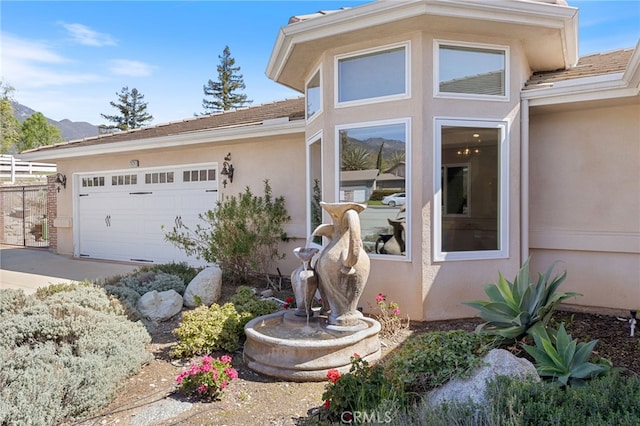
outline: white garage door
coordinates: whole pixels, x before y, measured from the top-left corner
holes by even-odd
[[[185,262],[192,264],[203,264],[194,258],[189,258],[179,249],[165,240],[162,227],[169,231],[180,222],[193,230],[197,224],[203,224],[198,215],[215,208],[218,193],[217,168],[216,164],[199,164],[200,165],[166,167],[161,169],[138,169],[78,175],[76,179],[77,190],[77,256],[102,259],[152,263]]]

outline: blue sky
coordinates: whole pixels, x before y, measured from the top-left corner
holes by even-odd
[[[0,6],[1,41],[0,74],[2,80],[16,88],[14,96],[17,101],[57,120],[86,121],[96,125],[105,123],[100,114],[113,114],[117,111],[109,105],[123,86],[135,87],[144,95],[155,124],[187,118],[202,112],[203,85],[210,79],[217,80],[216,66],[226,44],[240,69],[247,87],[245,92],[255,105],[296,96],[300,94],[267,79],[265,71],[279,28],[285,25],[291,16],[360,5],[369,2],[332,0],[318,1],[90,1],[3,1]],[[579,33],[581,55],[635,46],[640,38],[640,0],[569,0],[570,5],[580,8]]]

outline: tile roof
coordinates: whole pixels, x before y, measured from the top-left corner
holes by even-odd
[[[305,119],[305,104],[304,97],[294,98],[242,108],[235,110],[218,113],[150,126],[128,131],[101,135],[93,137],[65,142],[53,145],[40,147],[32,151],[44,151],[44,150],[76,147],[146,139],[207,130],[237,127],[259,124],[266,120],[282,118],[287,118],[291,121]]]
[[[562,69],[553,71],[535,72],[525,85],[525,89],[531,89],[537,86],[550,84],[555,82],[587,77],[591,77],[615,73],[623,73],[625,70],[634,51],[633,47],[604,53],[599,53],[580,57],[577,65],[568,69]]]

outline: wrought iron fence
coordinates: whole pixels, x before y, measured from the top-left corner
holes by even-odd
[[[0,187],[0,224],[2,228],[0,232],[0,242],[4,244],[34,247],[49,247],[49,230],[47,218],[47,185],[33,185],[26,186]]]

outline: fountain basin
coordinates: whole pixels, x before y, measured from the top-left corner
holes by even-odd
[[[244,347],[244,361],[251,370],[270,376],[291,381],[324,381],[328,370],[337,369],[343,374],[349,371],[351,365],[350,358],[356,353],[362,358],[368,361],[375,361],[381,357],[380,341],[378,337],[381,327],[380,322],[363,316],[356,327],[343,328],[326,325],[326,317],[315,315],[309,318],[296,316],[293,311],[286,310],[252,319],[245,327],[246,341]]]

